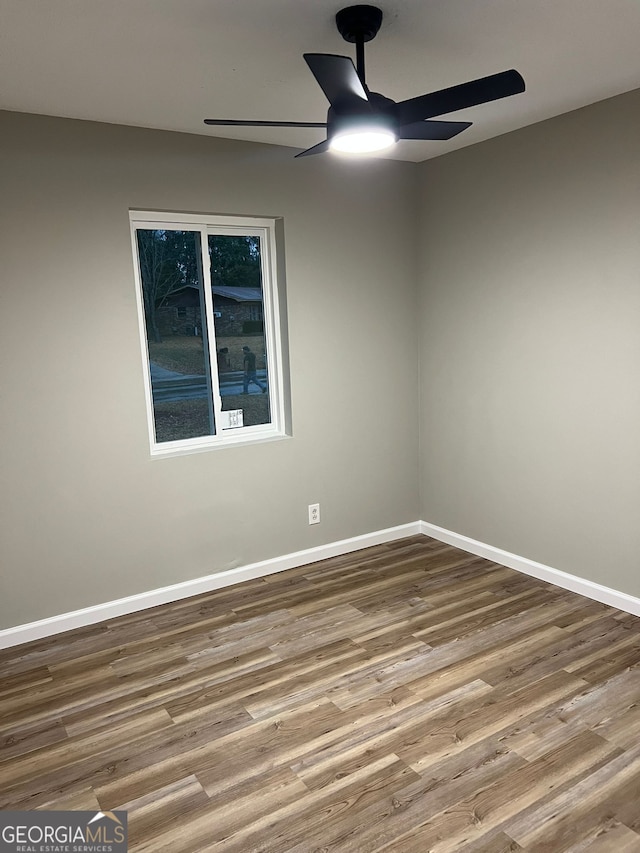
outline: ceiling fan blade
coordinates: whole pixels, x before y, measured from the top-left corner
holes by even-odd
[[[259,121],[245,120],[223,119],[205,119],[204,123],[208,125],[219,126],[265,127],[290,127],[313,128],[324,128],[327,126],[326,122],[296,122],[274,121]]]
[[[330,140],[326,139],[314,146],[299,153],[295,155],[296,158],[318,154],[326,152],[329,148]]]
[[[399,127],[398,139],[431,140],[447,140],[452,138],[466,129],[471,126],[470,122],[425,121],[424,121],[419,121]]]
[[[312,54],[306,53],[304,58],[332,107],[338,111],[348,108],[356,104],[361,108],[364,102],[368,102],[368,96],[352,61],[349,57],[326,54]]]
[[[398,120],[403,125],[445,114],[523,92],[525,88],[524,80],[518,72],[513,69],[400,102],[396,105]]]

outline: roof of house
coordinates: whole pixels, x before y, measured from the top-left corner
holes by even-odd
[[[233,287],[212,285],[212,294],[231,299],[237,302],[262,302],[262,292],[260,288],[244,287]]]
[[[224,297],[239,303],[256,302],[262,302],[262,292],[260,288],[244,287],[235,287],[221,286],[213,285],[212,290],[214,296]],[[193,284],[189,284],[174,291],[162,300],[163,304],[174,306],[179,305],[194,305],[199,304],[199,287]]]

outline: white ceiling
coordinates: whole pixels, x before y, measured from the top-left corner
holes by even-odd
[[[205,117],[272,120],[325,121],[327,102],[303,60],[303,52],[324,52],[354,56],[353,46],[343,41],[335,27],[334,14],[350,1],[328,0],[0,0],[0,108],[4,109],[258,141],[305,148],[323,139],[323,130],[210,128],[201,123]],[[385,17],[378,37],[366,47],[367,81],[371,89],[398,101],[514,67],[521,72],[528,87],[524,94],[459,112],[454,118],[474,121],[474,126],[449,142],[402,142],[394,150],[393,159],[420,161],[607,98],[640,87],[640,0],[379,0]]]

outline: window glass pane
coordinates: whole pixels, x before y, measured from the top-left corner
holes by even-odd
[[[137,229],[137,238],[153,401],[156,441],[160,443],[215,434],[205,311],[200,233],[186,230]]]
[[[256,236],[209,235],[209,246],[219,380],[223,411],[242,411],[242,426],[251,426],[271,423],[269,383],[264,327],[262,266],[260,237]]]

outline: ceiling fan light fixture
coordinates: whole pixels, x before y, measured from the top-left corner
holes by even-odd
[[[329,147],[332,151],[336,151],[341,153],[360,154],[374,153],[389,148],[397,142],[397,136],[393,131],[387,128],[378,126],[358,126],[356,127],[343,129],[331,136]]]

